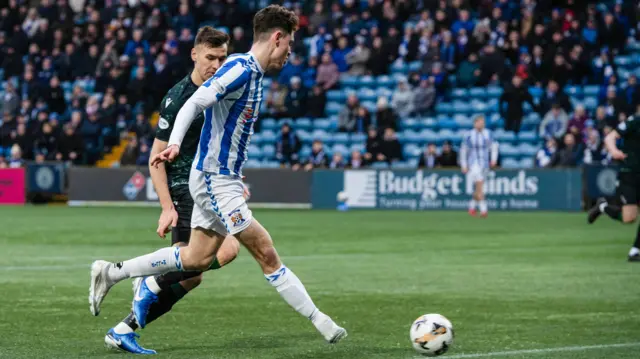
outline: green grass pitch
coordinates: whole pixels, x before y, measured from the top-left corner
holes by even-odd
[[[640,263],[626,263],[626,254],[635,234],[635,226],[625,227],[604,217],[593,226],[586,225],[585,214],[519,213],[491,213],[488,219],[469,218],[465,213],[443,212],[371,212],[255,211],[255,216],[269,229],[286,264],[299,276],[320,308],[349,330],[349,338],[335,346],[326,345],[310,323],[291,310],[265,281],[259,269],[243,248],[239,259],[224,269],[206,274],[204,284],[175,306],[173,311],[141,331],[140,344],[158,351],[161,358],[322,359],[416,358],[408,339],[409,326],[419,315],[432,312],[443,314],[452,321],[456,330],[455,344],[445,358],[640,358]],[[146,253],[168,244],[154,235],[158,209],[32,207],[0,207],[0,358],[117,358],[126,356],[108,351],[102,346],[105,332],[128,313],[132,296],[129,280],[116,286],[105,300],[100,317],[90,315],[87,302],[90,262],[99,258],[118,260]]]

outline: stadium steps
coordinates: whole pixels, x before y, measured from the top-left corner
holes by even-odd
[[[121,157],[129,142],[127,138],[123,138],[118,145],[114,146],[109,154],[105,154],[103,158],[97,162],[96,166],[103,168],[111,168],[117,166]],[[159,113],[155,112],[149,120],[151,127],[155,129],[159,120]],[[136,133],[130,133],[130,135],[134,135]]]

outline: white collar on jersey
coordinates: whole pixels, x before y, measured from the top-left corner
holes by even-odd
[[[253,58],[256,65],[256,66],[261,73],[264,74],[264,71],[261,66],[257,58],[253,52],[251,51],[250,50],[247,54]]]

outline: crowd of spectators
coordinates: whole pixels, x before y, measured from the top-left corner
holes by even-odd
[[[327,157],[320,142],[316,141],[310,158],[300,158],[300,142],[293,128],[284,125],[276,143],[278,160],[295,168],[359,166],[402,159],[402,147],[397,138],[399,117],[431,115],[438,101],[447,101],[452,86],[463,87],[495,85],[505,88],[499,104],[506,130],[519,131],[525,101],[545,118],[539,132],[548,141],[538,165],[583,163],[586,156],[558,156],[554,148],[566,149],[571,144],[565,133],[573,136],[574,146],[582,151],[595,146],[618,119],[633,113],[640,97],[635,78],[618,79],[613,57],[624,52],[628,37],[637,36],[637,4],[619,1],[606,3],[572,0],[417,0],[321,1],[286,1],[301,18],[290,61],[272,81],[266,97],[266,110],[260,115],[274,118],[325,117],[326,92],[339,87],[341,75],[388,75],[392,66],[420,61],[422,66],[398,84],[391,98],[380,97],[372,114],[351,95],[339,115],[338,131],[367,134],[366,147],[362,152]],[[230,52],[247,52],[251,42],[250,22],[237,20],[250,18],[259,2],[236,0],[219,1],[95,0],[75,3],[68,0],[42,0],[34,7],[24,0],[9,0],[0,11],[0,62],[6,82],[2,100],[1,148],[11,148],[0,160],[0,165],[14,165],[26,160],[62,160],[80,164],[92,164],[125,136],[131,136],[122,164],[144,164],[153,135],[148,119],[167,90],[191,68],[190,50],[197,27],[208,24],[226,28],[231,35]],[[593,113],[574,108],[562,90],[568,85],[601,84],[600,107]],[[453,146],[446,144],[433,161],[433,145],[427,145],[421,162],[426,166],[451,166]],[[546,89],[539,104],[533,101],[527,89],[530,85]]]

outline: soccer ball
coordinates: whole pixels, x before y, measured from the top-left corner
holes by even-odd
[[[447,352],[453,342],[454,334],[452,323],[446,318],[439,314],[426,314],[415,320],[410,329],[410,337],[413,347],[417,352],[426,356],[438,356]]]
[[[339,203],[341,203],[346,202],[348,200],[348,196],[346,192],[345,191],[341,191],[337,194],[336,199]]]

